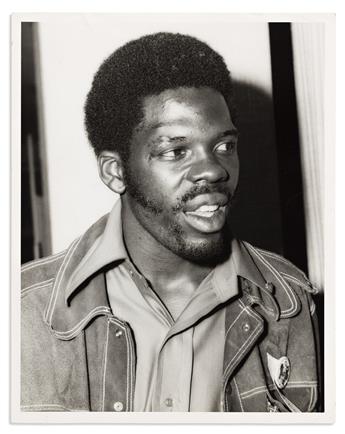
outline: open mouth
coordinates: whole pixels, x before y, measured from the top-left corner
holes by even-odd
[[[205,218],[212,218],[220,208],[225,208],[218,205],[203,205],[193,211],[189,211],[185,213],[192,216],[195,216]]]
[[[184,215],[188,225],[192,227],[199,232],[207,234],[215,233],[221,231],[226,221],[226,213],[227,205],[213,204],[215,205],[206,205],[204,204],[197,208],[192,211],[185,211]]]

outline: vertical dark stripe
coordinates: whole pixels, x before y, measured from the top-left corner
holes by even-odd
[[[38,109],[37,78],[35,60],[34,27],[37,23],[22,23],[22,95],[22,146],[27,144],[27,136],[31,136],[34,149],[34,159],[35,173],[34,171],[35,180],[36,194],[42,197],[42,174],[40,157],[39,140]]]
[[[21,168],[22,179],[21,184],[21,257],[22,263],[50,253],[50,241],[48,232],[49,222],[42,219],[45,211],[43,199],[43,178],[42,153],[42,143],[40,131],[39,108],[39,91],[37,57],[37,23],[26,22],[21,24],[21,149],[22,153]]]
[[[27,142],[29,133],[33,139],[37,136],[37,129],[31,115],[35,112],[35,107],[32,106],[35,92],[34,85],[33,49],[32,40],[32,23],[22,23],[21,28],[21,262],[24,263],[34,258],[33,243],[33,229],[32,206],[30,195],[30,173],[28,149]]]
[[[277,153],[279,173],[279,184],[283,232],[283,242],[284,256],[290,260],[307,273],[307,261],[304,206],[302,177],[296,100],[293,65],[293,59],[290,23],[270,23],[269,27],[271,54],[271,61],[274,107]]]

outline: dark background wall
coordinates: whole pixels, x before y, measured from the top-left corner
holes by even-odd
[[[282,254],[307,273],[307,262],[304,205],[296,101],[290,23],[269,23],[270,40],[273,99],[259,88],[244,82],[235,82],[235,90],[238,109],[238,125],[240,132],[240,144],[239,149],[241,165],[241,170],[237,204],[234,210],[233,225],[237,234],[258,246]]]

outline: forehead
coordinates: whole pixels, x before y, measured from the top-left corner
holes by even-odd
[[[156,129],[162,126],[180,125],[191,126],[194,122],[197,126],[198,122],[203,125],[208,124],[213,124],[230,126],[232,125],[230,113],[224,98],[220,93],[213,89],[209,88],[179,88],[167,90],[157,95],[146,96],[143,101],[143,111],[144,117],[142,123],[145,129]]]

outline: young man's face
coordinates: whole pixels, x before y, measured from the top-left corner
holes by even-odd
[[[126,193],[123,198],[124,202],[130,209],[142,229],[152,235],[156,242],[180,256],[193,261],[211,261],[223,256],[230,247],[227,224],[231,199],[237,186],[239,173],[239,163],[237,151],[237,132],[232,122],[228,108],[222,95],[211,88],[179,88],[144,98],[143,107],[144,119],[133,134],[129,159],[125,164]]]

